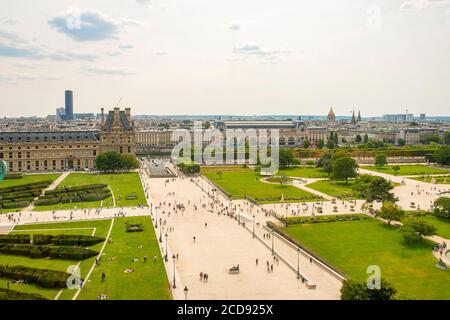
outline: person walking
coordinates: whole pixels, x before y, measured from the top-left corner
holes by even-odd
[[[144,262],[145,264],[147,260],[147,256],[144,256]]]
[[[256,260],[256,266],[258,266],[258,257]]]
[[[196,241],[196,237],[194,236],[193,236],[193,241],[194,245]]]

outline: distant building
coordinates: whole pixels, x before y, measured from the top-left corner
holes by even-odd
[[[77,131],[71,130],[64,131],[56,130],[0,132],[0,160],[7,161],[10,172],[62,171],[67,170],[77,170],[94,169],[96,156],[102,152],[111,151],[134,154],[136,150],[136,132],[134,128],[134,124],[131,120],[131,111],[128,107],[124,112],[115,107],[114,111],[110,111],[105,121],[102,108],[102,117],[101,130],[81,130]]]
[[[330,111],[327,116],[327,121],[329,124],[333,124],[336,120],[336,117],[332,107],[331,107]]]
[[[56,111],[56,120],[59,122],[63,121],[65,118],[65,108],[63,107],[59,108],[57,108]]]
[[[424,113],[420,114],[420,121],[425,121],[426,119],[426,114],[422,114]]]
[[[406,113],[404,114],[384,114],[383,116],[383,120],[389,122],[402,122],[413,121],[414,115],[412,114]]]
[[[65,120],[69,120],[67,121],[73,120],[73,92],[69,90],[65,91]]]

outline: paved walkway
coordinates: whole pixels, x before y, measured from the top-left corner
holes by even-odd
[[[213,186],[204,182],[204,191],[189,179],[178,178],[166,184],[166,179],[147,179],[153,203],[159,207],[154,214],[166,221],[166,230],[175,230],[167,232],[170,251],[179,254],[177,269],[182,282],[189,287],[189,299],[339,299],[341,282],[319,266],[310,265],[309,259],[301,258],[301,273],[316,284],[317,289],[309,289],[297,277],[291,266],[297,264],[297,254],[295,250],[283,252],[290,264],[281,262],[274,264],[274,272],[267,273],[266,263],[273,264],[273,258],[270,248],[257,238],[253,238],[251,233],[226,214],[228,205],[238,209],[241,202],[230,202],[216,191],[213,202],[207,193],[212,194]],[[228,269],[239,263],[241,273],[236,275],[229,274]],[[209,277],[208,284],[199,280],[200,272],[208,273]],[[258,219],[260,226],[265,225],[265,215],[259,210]],[[172,209],[176,204],[184,206],[185,211]],[[256,258],[260,263],[256,266]],[[200,178],[196,178],[201,185]],[[261,237],[261,231],[257,234]],[[282,247],[279,243],[280,252]]]
[[[59,176],[50,186],[43,190],[43,192],[50,191],[56,189],[61,182],[71,173],[69,172],[65,172]],[[31,204],[27,207],[22,209],[21,212],[29,212],[33,210],[35,206],[33,205],[35,204]],[[37,199],[36,197],[35,200]]]

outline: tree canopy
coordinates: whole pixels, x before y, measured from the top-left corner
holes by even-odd
[[[134,155],[130,154],[121,154],[117,152],[112,151],[110,152],[106,152],[101,154],[96,157],[96,166],[97,170],[105,172],[126,171],[139,168],[140,166],[139,162]]]
[[[398,200],[393,193],[390,192],[393,188],[392,184],[389,181],[382,177],[365,174],[366,175],[361,175],[356,178],[353,188],[353,191],[357,194],[365,198],[369,202],[377,201],[380,202],[390,201],[391,202],[395,202]]]

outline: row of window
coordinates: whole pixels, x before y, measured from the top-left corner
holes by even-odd
[[[6,153],[0,152],[0,159],[13,159],[14,157],[14,153],[12,152]],[[16,154],[18,159],[22,159],[23,156],[28,159],[31,158],[31,153],[29,152],[25,152],[24,156],[22,152],[17,152]],[[76,152],[80,157],[82,154],[80,153],[83,153],[84,156],[90,156],[90,152],[83,152],[79,151],[81,152]],[[95,150],[92,151],[92,156],[96,157],[95,156],[97,155],[97,151]],[[36,153],[33,153],[33,157],[36,157]],[[61,152],[61,156],[65,156],[65,154]],[[53,152],[53,155],[56,156],[56,154],[57,153]],[[9,157],[4,157],[7,155]],[[44,156],[46,156],[45,153]]]
[[[46,145],[44,146],[35,146],[34,148],[35,150],[42,149],[48,149],[48,146]],[[61,145],[60,148],[62,149],[66,147],[70,149],[74,148],[73,147],[72,145]],[[29,150],[34,149],[29,146],[26,146],[25,150]],[[80,145],[76,145],[77,150],[83,147]],[[13,146],[9,146],[8,149],[9,150],[13,150]],[[22,150],[22,146],[18,146],[17,148],[18,150]],[[84,148],[90,148],[90,146],[88,145],[84,145]],[[92,148],[97,148],[97,145],[92,145]],[[0,150],[2,150],[5,148],[2,146],[0,146]],[[56,149],[56,146],[52,146],[52,149]]]

